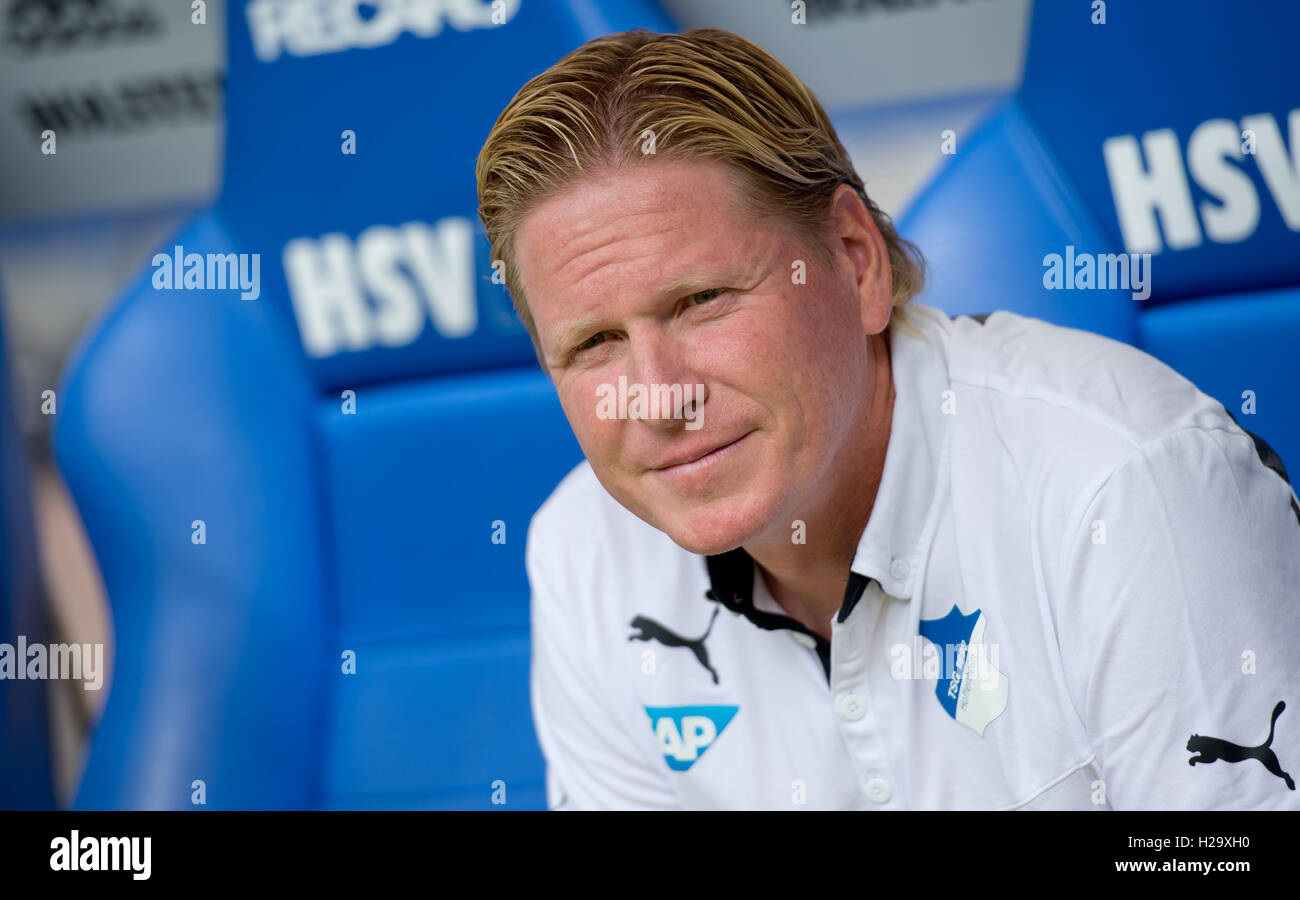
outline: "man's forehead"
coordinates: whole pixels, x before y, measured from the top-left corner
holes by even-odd
[[[732,229],[743,230],[745,224],[736,220],[739,204],[728,168],[716,161],[678,160],[603,172],[570,184],[538,205],[523,218],[517,237],[518,256],[530,283],[549,279],[560,273],[572,279],[571,269],[583,269],[588,254],[598,254],[603,246],[616,242],[625,242],[629,252],[635,253],[639,244],[646,251],[679,233],[690,236],[691,242],[723,237]]]
[[[602,280],[636,274],[635,289],[647,297],[677,290],[700,278],[712,277],[745,264],[762,245],[752,223],[744,220],[724,169],[717,165],[699,168],[648,167],[644,178],[635,173],[582,182],[545,201],[523,219],[518,236],[519,274],[535,318],[541,326],[549,318],[547,309],[559,300],[568,314],[573,306],[586,307],[585,293],[604,294]]]

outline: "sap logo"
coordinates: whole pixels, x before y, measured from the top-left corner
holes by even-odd
[[[1164,243],[1176,250],[1200,246],[1205,236],[1216,243],[1233,243],[1247,239],[1257,230],[1260,214],[1260,200],[1253,181],[1240,166],[1250,154],[1288,229],[1300,232],[1300,109],[1292,109],[1288,116],[1289,139],[1284,141],[1274,115],[1265,113],[1243,117],[1239,124],[1227,119],[1211,119],[1198,125],[1187,140],[1186,169],[1176,133],[1170,128],[1149,131],[1142,135],[1141,149],[1134,135],[1118,135],[1103,141],[1102,150],[1125,246],[1129,252],[1161,253]],[[1197,216],[1186,172],[1215,200],[1201,202]],[[1164,233],[1163,239],[1155,215],[1158,210]]]
[[[738,711],[738,706],[686,706],[670,708],[646,707],[659,748],[664,754],[669,768],[675,771],[687,771],[723,731]]]
[[[420,335],[429,319],[444,338],[457,338],[471,333],[478,323],[473,268],[473,230],[469,219],[449,216],[433,226],[413,221],[398,227],[377,225],[364,230],[354,242],[341,232],[291,240],[283,249],[283,266],[304,349],[312,357],[328,356],[341,350],[360,351],[379,345],[394,347],[409,344]]]
[[[392,43],[405,31],[422,38],[435,37],[442,31],[444,20],[456,30],[465,31],[505,24],[517,13],[521,0],[381,0],[252,0],[246,8],[255,55],[264,62],[275,61],[283,52],[300,57],[336,52],[353,48],[371,48]]]

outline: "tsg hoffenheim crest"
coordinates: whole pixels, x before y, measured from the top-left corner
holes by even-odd
[[[955,604],[948,614],[939,619],[920,620],[920,635],[934,644],[940,652],[943,665],[935,693],[943,709],[958,722],[969,727],[982,737],[987,726],[1005,710],[1007,704],[1009,681],[990,658],[986,639],[987,618],[979,608],[969,615],[963,615]]]

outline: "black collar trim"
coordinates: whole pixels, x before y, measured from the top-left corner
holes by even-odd
[[[742,547],[721,554],[705,556],[705,560],[711,587],[705,594],[706,598],[744,616],[758,627],[771,631],[786,629],[805,634],[813,638],[828,681],[830,676],[830,642],[796,620],[786,615],[759,610],[754,606],[753,593],[755,570],[754,561]],[[861,598],[871,578],[851,571],[842,606],[837,621],[843,623]]]
[[[825,639],[789,616],[760,610],[754,606],[753,593],[755,569],[753,560],[743,548],[739,547],[726,553],[705,557],[712,587],[706,593],[706,598],[720,603],[730,610],[741,614],[760,627],[769,630],[791,629],[811,636],[821,644],[830,644]]]
[[[872,579],[857,572],[851,572],[844,599],[838,617],[838,623],[844,623],[862,596],[868,583]]]
[[[1242,427],[1225,405],[1225,411],[1236,425],[1253,441],[1259,458],[1262,463],[1277,474],[1289,485],[1291,481],[1280,457],[1262,437]],[[1291,497],[1291,507],[1298,524],[1300,524],[1300,506],[1297,502],[1295,496]]]

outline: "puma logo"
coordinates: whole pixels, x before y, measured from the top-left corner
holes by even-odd
[[[631,622],[629,626],[639,631],[629,636],[629,641],[636,640],[645,641],[656,640],[668,647],[689,647],[703,667],[711,673],[715,685],[719,683],[718,675],[709,663],[708,652],[703,643],[708,637],[720,610],[715,608],[708,627],[703,635],[695,640],[681,637],[661,624],[645,616],[638,615]]]
[[[1253,747],[1246,747],[1221,739],[1192,734],[1185,748],[1190,752],[1200,754],[1189,759],[1189,766],[1199,763],[1211,763],[1220,759],[1232,763],[1236,763],[1248,758],[1258,759],[1268,771],[1281,778],[1290,790],[1295,790],[1295,784],[1291,776],[1282,770],[1278,758],[1270,746],[1273,739],[1276,720],[1285,708],[1285,701],[1279,701],[1272,714],[1268,739],[1261,745]]]

